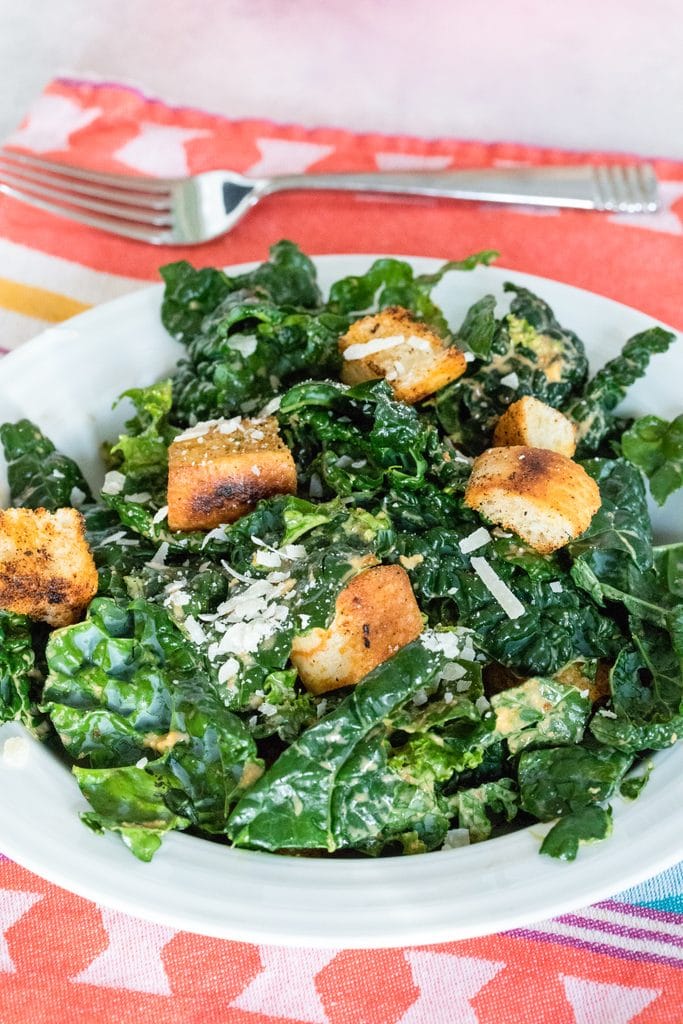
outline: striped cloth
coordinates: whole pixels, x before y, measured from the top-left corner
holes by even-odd
[[[427,947],[371,951],[291,949],[223,941],[183,933],[97,906],[47,883],[6,858],[0,858],[0,1021],[4,1024],[39,1024],[68,1019],[118,1024],[146,1019],[181,1023],[210,1021],[243,1024],[588,1024],[681,1024],[683,1013],[683,865],[599,904],[534,926],[484,938]],[[260,205],[234,232],[197,250],[155,249],[103,235],[0,197],[0,347],[5,353],[53,323],[157,279],[157,265],[183,256],[203,266],[263,258],[271,241],[290,236],[309,252],[385,252],[454,257],[482,248],[499,248],[504,266],[562,280],[630,304],[681,329],[680,284],[683,247],[683,164],[655,160],[665,208],[651,216],[601,215],[376,197],[282,195]],[[330,129],[307,130],[260,121],[235,122],[199,111],[172,107],[119,84],[61,79],[48,86],[10,142],[28,151],[100,169],[174,176],[225,165],[254,174],[328,170],[493,166],[609,159],[606,154],[578,154],[509,145],[354,134]]]

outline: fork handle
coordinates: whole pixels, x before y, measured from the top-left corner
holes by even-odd
[[[646,203],[641,196],[615,196],[611,181],[604,173],[605,169],[587,165],[426,172],[422,171],[359,173],[309,174],[282,176],[269,179],[265,192],[306,189],[345,190],[443,197],[505,203],[521,203],[534,205],[603,210],[617,209],[630,202],[654,211],[657,207],[657,183],[652,169],[643,165],[636,169],[640,176],[639,184],[649,193]]]

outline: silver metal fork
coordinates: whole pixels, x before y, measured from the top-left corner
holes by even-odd
[[[118,235],[157,245],[194,245],[209,241],[231,230],[250,208],[269,194],[292,190],[334,190],[387,193],[632,213],[656,211],[659,205],[657,178],[648,164],[615,166],[599,165],[557,166],[499,169],[284,175],[270,178],[248,178],[232,171],[214,170],[180,180],[110,174],[92,171],[8,150],[0,150],[0,192],[46,211]]]

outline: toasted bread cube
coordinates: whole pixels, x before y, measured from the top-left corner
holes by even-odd
[[[584,532],[601,503],[598,486],[583,468],[565,456],[548,449],[522,446],[490,448],[475,460],[464,498],[465,504],[492,522],[516,533],[532,547],[542,553],[549,553],[563,546]]]
[[[467,365],[463,351],[450,346],[424,324],[414,319],[410,312],[401,307],[390,307],[377,314],[366,316],[354,322],[339,341],[343,362],[341,377],[344,383],[351,385],[369,380],[383,378],[389,383],[397,399],[413,404],[427,397],[461,376],[465,371]]]
[[[12,508],[0,511],[0,607],[8,611],[28,616],[56,627],[72,624],[80,618],[83,611],[98,590],[98,575],[94,560],[85,538],[83,516],[74,508],[62,508],[53,513],[42,509]]]
[[[577,660],[569,663],[555,673],[554,678],[563,683],[573,686],[581,691],[588,691],[588,697],[593,704],[610,695],[610,667],[608,663],[602,660],[598,661],[595,673],[588,674],[584,667],[585,663],[580,660]]]
[[[294,640],[291,657],[305,686],[310,692],[318,694],[358,683],[372,670],[421,634],[423,626],[421,615],[406,571],[398,565],[379,565],[361,572],[346,585],[337,597],[334,619],[328,629],[317,628]]]
[[[585,662],[580,659],[569,663],[553,674],[552,678],[564,684],[573,686],[580,691],[587,691],[589,698],[593,704],[605,697],[609,696],[610,691],[609,678],[610,669],[608,663],[602,660],[598,661],[595,672],[590,674]],[[526,681],[526,677],[520,677],[501,664],[494,662],[486,666],[483,671],[485,693],[489,697],[522,684]]]
[[[520,445],[553,450],[569,458],[574,455],[576,448],[576,432],[574,424],[559,411],[531,396],[525,396],[509,406],[496,425],[493,437],[493,446],[509,446]]]
[[[277,420],[272,417],[250,420],[237,417],[230,420],[217,420],[197,425],[175,439],[169,449],[168,498],[168,523],[171,530],[207,530],[235,521],[252,510],[259,500],[280,494],[295,494],[297,489],[296,469],[291,452],[279,437]]]

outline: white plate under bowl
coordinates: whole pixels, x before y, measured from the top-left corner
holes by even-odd
[[[540,825],[467,848],[412,857],[377,860],[332,860],[290,857],[233,849],[176,832],[167,836],[151,864],[139,863],[114,835],[97,836],[81,825],[77,813],[87,807],[68,771],[39,743],[32,741],[25,766],[15,769],[0,756],[0,849],[27,868],[57,884],[100,903],[180,929],[245,941],[320,947],[375,947],[433,943],[497,932],[553,916],[611,895],[675,863],[683,854],[683,746],[656,755],[656,768],[640,799],[632,803],[615,800],[614,833],[610,840],[582,849],[576,863],[566,864],[539,855],[537,847],[548,826]],[[145,385],[171,371],[180,349],[163,330],[159,319],[160,285],[113,301],[51,329],[0,362],[0,420],[29,416],[68,454],[78,459],[95,487],[103,478],[96,452],[100,441],[115,435],[126,413],[111,408],[113,399],[127,387]],[[585,339],[593,369],[617,352],[627,337],[653,324],[644,314],[593,294],[549,280],[494,268],[479,268],[471,273],[451,274],[436,295],[451,323],[459,324],[468,305],[489,291],[505,302],[501,285],[508,279],[533,289],[552,305],[559,320]],[[624,410],[633,413],[655,412],[668,418],[680,412],[683,347],[679,340],[667,354],[655,357],[646,378],[632,389]],[[316,260],[323,289],[340,276],[364,272],[374,256],[323,256]],[[662,510],[652,508],[656,531],[663,540],[682,538],[683,502],[680,494]],[[436,270],[438,260],[417,258],[410,261],[419,272]],[[13,722],[0,728],[0,741],[23,730]],[[4,472],[0,466],[0,501],[7,498]]]

